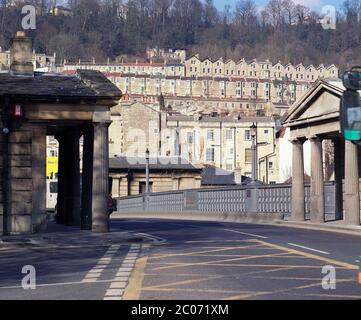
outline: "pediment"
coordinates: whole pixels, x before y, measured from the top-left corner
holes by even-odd
[[[299,113],[297,115],[298,120],[303,120],[312,118],[312,119],[336,112],[339,112],[340,106],[340,97],[328,91],[325,91],[322,93],[305,108]]]
[[[297,101],[290,109],[285,116],[283,123],[287,125],[293,126],[292,123],[299,122],[308,122],[308,120],[317,121],[318,119],[324,120],[326,116],[331,117],[334,115],[338,116],[340,105],[340,100],[344,89],[340,85],[340,83],[336,82],[328,83],[322,80],[318,80],[306,93],[306,94]]]

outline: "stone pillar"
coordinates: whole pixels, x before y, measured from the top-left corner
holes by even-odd
[[[343,220],[343,182],[345,170],[345,161],[344,163],[345,157],[345,150],[344,152],[345,146],[343,141],[341,138],[333,139],[334,147],[334,163],[335,185],[335,207],[336,217],[335,215],[336,220]]]
[[[83,152],[83,161],[82,184],[82,196],[81,219],[81,229],[86,230],[91,230],[92,226],[92,201],[93,179],[93,160],[94,134],[94,130],[92,125],[85,127],[83,131],[84,135]]]
[[[304,141],[297,139],[292,141],[293,147],[292,177],[292,221],[305,221],[305,199],[304,176],[304,162],[303,145]]]
[[[350,141],[345,141],[345,176],[344,199],[345,216],[344,219],[346,224],[351,225],[360,225],[360,205],[359,182],[358,157],[358,146]]]
[[[33,183],[33,169],[36,164],[32,161],[33,141],[33,132],[31,127],[26,125],[21,125],[13,128],[9,135],[8,156],[7,188],[6,211],[6,234],[10,235],[25,234],[29,234],[33,232],[33,196],[35,191]]]
[[[310,203],[311,217],[311,222],[320,223],[325,222],[324,203],[324,177],[323,168],[322,145],[322,140],[318,137],[313,137],[310,139],[311,143],[311,184],[310,197],[311,205]]]
[[[111,123],[105,122],[103,123],[94,123],[94,130],[93,177],[92,204],[92,228],[93,232],[97,232],[104,233],[109,231],[109,217],[107,205],[107,198],[109,194],[108,190],[109,186],[108,182],[109,176],[109,151],[108,128]]]
[[[47,225],[46,197],[46,129],[46,127],[37,127],[33,129],[32,150],[32,183],[33,187],[32,198],[32,216],[33,232],[42,232],[46,231]]]
[[[66,144],[66,140],[63,134],[58,134],[56,137],[59,143],[59,150],[58,173],[58,186],[57,205],[57,209],[56,222],[59,224],[65,224],[66,207],[66,203],[65,199],[66,195],[66,183],[65,185],[66,177],[66,152],[67,147]]]
[[[67,129],[65,133],[66,141],[66,165],[65,169],[66,175],[65,183],[66,189],[65,197],[66,207],[65,224],[68,226],[80,226],[80,169],[79,146],[79,140],[80,134],[78,129]]]

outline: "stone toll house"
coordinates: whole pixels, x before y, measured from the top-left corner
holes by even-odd
[[[0,169],[1,176],[0,207],[0,235],[26,234],[45,230],[47,222],[46,205],[46,136],[55,136],[60,145],[59,156],[59,180],[57,212],[57,222],[71,226],[80,226],[84,229],[91,229],[95,232],[107,232],[109,220],[107,206],[107,197],[109,193],[108,172],[109,168],[108,143],[108,127],[111,123],[110,108],[118,103],[121,97],[121,91],[98,71],[82,70],[71,76],[56,74],[34,72],[32,40],[26,36],[24,32],[18,32],[11,44],[11,67],[9,71],[0,73],[0,98],[1,120],[0,126],[2,130],[0,137],[1,154]],[[80,176],[79,139],[82,135],[84,139],[82,178]]]

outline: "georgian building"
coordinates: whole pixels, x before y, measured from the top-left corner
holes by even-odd
[[[213,61],[208,58],[203,59],[197,54],[186,59],[173,57],[169,52],[168,56],[163,52],[161,56],[164,62],[143,61],[112,63],[103,63],[99,64],[94,61],[90,62],[66,63],[60,67],[58,71],[66,73],[74,73],[78,69],[88,69],[101,71],[124,92],[134,99],[141,100],[145,97],[156,97],[163,95],[168,106],[175,107],[172,101],[176,98],[183,100],[187,105],[201,102],[211,107],[208,101],[215,100],[219,103],[231,102],[239,112],[246,104],[254,111],[262,109],[267,111],[263,115],[271,116],[275,114],[282,115],[298,99],[306,92],[318,78],[338,78],[338,70],[335,65],[327,66],[305,66],[301,64],[294,66],[290,64],[284,65],[279,62],[273,63],[268,60],[260,60],[254,59],[250,61],[243,59],[237,61],[220,59]],[[149,51],[149,57],[155,57],[155,53],[151,55]]]
[[[165,157],[180,156],[195,165],[209,165],[235,173],[239,176],[251,176],[251,170],[252,156],[251,151],[252,141],[250,128],[253,124],[257,124],[258,164],[258,178],[266,183],[279,182],[279,162],[277,153],[276,132],[278,128],[276,120],[269,117],[236,117],[202,116],[198,115],[190,116],[172,114],[162,109],[156,103],[124,102],[112,109],[112,123],[110,127],[110,157],[120,156],[137,157],[144,157],[146,149],[149,148],[152,157]]]

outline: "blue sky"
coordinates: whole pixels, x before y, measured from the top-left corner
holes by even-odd
[[[320,11],[323,6],[328,5],[333,5],[337,8],[339,8],[343,1],[344,0],[293,0],[296,2],[294,3],[303,4],[311,8],[316,11]],[[223,9],[225,5],[229,4],[229,5],[233,6],[237,1],[238,0],[214,0],[215,5],[220,9]],[[260,6],[266,5],[264,4],[268,2],[267,0],[253,0]]]

